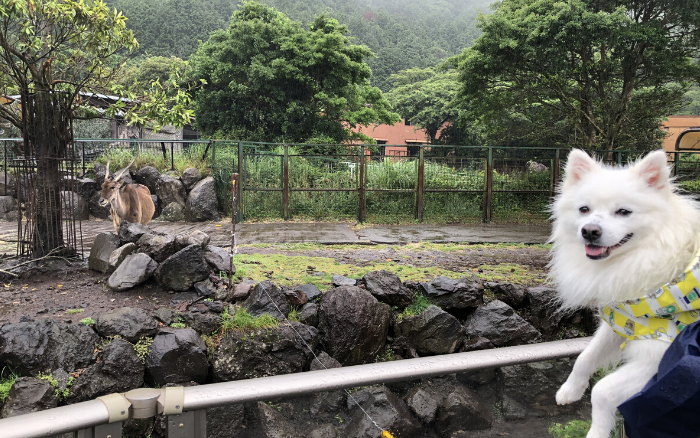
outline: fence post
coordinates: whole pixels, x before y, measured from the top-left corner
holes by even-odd
[[[365,160],[365,147],[361,145],[360,151],[359,164],[358,162],[359,168],[358,175],[359,179],[358,194],[359,205],[358,212],[358,222],[362,223],[364,220],[364,201],[365,193],[364,189],[365,181],[365,168],[364,164]]]
[[[4,176],[5,182],[4,180],[5,186],[4,184],[5,189],[4,190],[4,195],[7,196],[7,175],[8,171],[7,164],[7,141],[3,141],[4,147]]]
[[[82,173],[83,177],[85,176],[86,172],[85,150],[85,142],[82,142]]]
[[[622,163],[622,153],[621,151],[617,151],[617,163],[619,167]]]
[[[289,219],[289,157],[288,146],[286,143],[284,146],[283,163],[283,217],[285,221]]]
[[[174,170],[174,144],[175,143],[171,142],[171,170]]]
[[[240,142],[238,142],[238,172],[239,176],[238,193],[238,203],[236,211],[236,220],[238,223],[242,222],[243,210],[243,192],[244,190],[243,186],[246,178],[244,172],[243,144]]]
[[[216,164],[216,143],[213,143],[212,146],[212,154],[211,167],[214,167]],[[207,148],[209,145],[208,143]]]
[[[483,214],[484,218],[484,222],[490,222],[492,215],[492,205],[493,173],[492,175],[493,167],[493,151],[492,147],[488,147],[488,153],[486,171],[486,200]]]
[[[553,167],[553,176],[552,193],[552,197],[555,194],[559,183],[560,175],[560,149],[555,149],[555,157]]]
[[[680,152],[676,152],[678,151],[674,152],[674,160],[673,173],[673,177],[678,176],[679,172],[679,165],[680,163],[679,158]]]
[[[419,154],[417,182],[417,199],[416,218],[419,222],[423,222],[424,202],[424,148],[420,146],[419,150]]]

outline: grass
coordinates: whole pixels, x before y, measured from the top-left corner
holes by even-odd
[[[401,321],[402,319],[407,317],[419,315],[431,305],[432,303],[429,298],[422,294],[418,294],[414,300],[413,303],[406,307],[403,312],[397,315],[397,321]]]
[[[244,308],[238,307],[233,315],[229,314],[229,308],[226,308],[222,314],[222,332],[225,333],[231,330],[243,331],[270,328],[279,326],[279,321],[267,313],[257,317],[250,314]]]
[[[141,362],[145,364],[146,358],[150,352],[151,346],[153,342],[153,338],[149,337],[142,337],[136,344],[132,344],[135,351]]]
[[[296,307],[290,307],[289,313],[288,313],[287,317],[288,321],[299,322],[299,318],[301,311]]]
[[[549,433],[555,438],[585,438],[590,428],[591,422],[590,420],[586,421],[580,420],[572,420],[565,424],[555,423],[550,426]]]
[[[2,373],[0,373],[0,403],[4,403],[8,396],[10,390],[14,384],[15,380],[20,376],[14,372],[14,371],[8,368],[3,368]]]
[[[529,248],[534,249],[548,250],[551,249],[551,244],[498,243],[483,243],[479,244],[463,243],[437,243],[426,241],[412,242],[402,245],[396,245],[378,244],[374,245],[360,244],[323,244],[310,242],[306,243],[294,243],[280,244],[266,243],[242,244],[237,246],[241,248],[248,247],[253,248],[268,249],[273,248],[282,251],[293,251],[332,250],[358,250],[370,248],[374,250],[390,249],[399,250],[426,251],[459,252],[484,249],[487,250],[499,250],[512,251]]]
[[[80,313],[82,313],[86,310],[84,309],[68,309],[67,312],[68,316],[69,315]]]
[[[88,326],[96,324],[96,322],[93,318],[89,317],[87,317],[82,319],[78,322],[81,324]]]
[[[36,377],[39,379],[46,380],[52,385],[55,390],[55,394],[56,398],[60,401],[67,399],[70,394],[70,389],[75,379],[73,376],[70,376],[65,388],[62,391],[59,387],[59,383],[53,376],[50,372],[45,374],[40,372]]]
[[[161,152],[150,150],[141,151],[136,154],[133,149],[116,148],[104,153],[95,159],[95,162],[106,165],[108,160],[111,159],[110,166],[110,171],[114,172],[124,167],[130,163],[132,159],[136,158],[131,168],[134,171],[146,166],[151,166],[157,169],[162,173],[171,170],[171,165],[170,148],[167,149],[165,158]],[[197,144],[184,151],[176,153],[174,159],[174,165],[175,171],[179,176],[187,168],[197,168],[204,176],[208,176],[211,172],[207,161],[201,159],[204,149],[204,145]]]

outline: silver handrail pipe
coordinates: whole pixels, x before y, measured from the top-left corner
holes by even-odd
[[[181,411],[194,411],[223,405],[268,400],[355,387],[445,375],[575,356],[579,355],[592,339],[588,337],[526,345],[386,362],[227,382],[184,388]],[[51,436],[108,423],[111,417],[106,404],[99,399],[0,420],[0,438],[26,438]]]

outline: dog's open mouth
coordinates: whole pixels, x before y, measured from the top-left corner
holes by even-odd
[[[598,260],[602,259],[607,258],[614,249],[618,248],[631,239],[633,233],[628,234],[615,245],[606,247],[604,246],[590,245],[592,244],[585,245],[585,249],[587,257],[594,260]]]

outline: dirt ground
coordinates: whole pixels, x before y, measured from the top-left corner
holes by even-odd
[[[38,320],[48,318],[77,324],[83,318],[92,317],[112,309],[126,306],[154,310],[161,306],[175,306],[184,299],[191,299],[195,296],[193,292],[179,293],[160,289],[153,280],[133,289],[123,292],[115,292],[106,287],[107,275],[88,269],[85,261],[43,260],[17,278],[5,275],[0,290],[0,324],[19,322],[24,316],[24,320]],[[544,279],[547,260],[547,249],[539,246],[464,245],[463,247],[445,246],[443,251],[440,244],[430,244],[426,249],[413,246],[331,246],[313,245],[306,249],[289,249],[285,246],[253,247],[240,247],[239,254],[279,254],[308,257],[308,264],[313,265],[316,257],[329,257],[339,263],[367,267],[376,262],[389,260],[398,264],[423,268],[437,266],[457,272],[472,272],[482,266],[490,266],[506,263],[521,265],[537,277]],[[0,270],[18,264],[18,260],[9,260],[0,265]],[[516,277],[512,282],[519,283]]]

